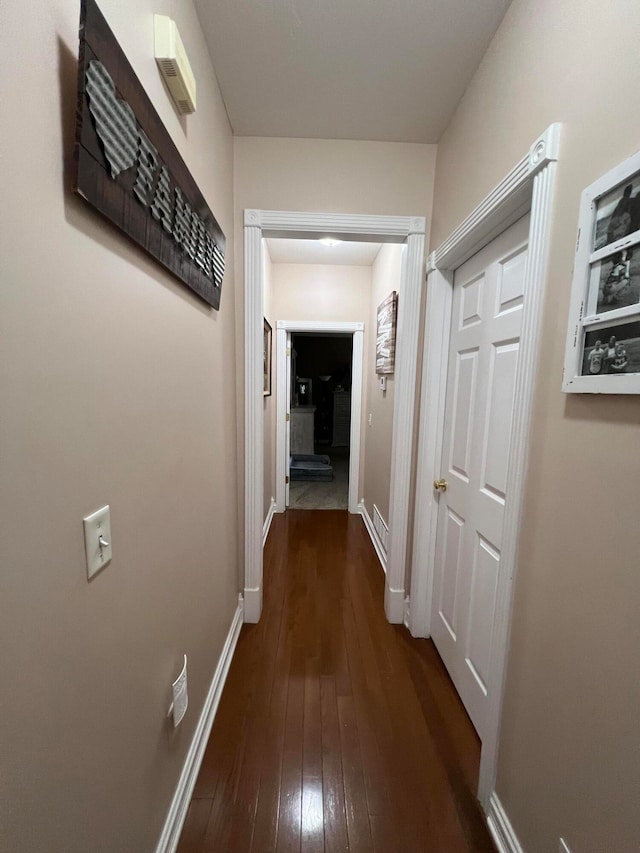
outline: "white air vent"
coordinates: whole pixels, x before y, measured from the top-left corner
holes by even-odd
[[[373,508],[373,526],[385,554],[387,553],[388,527],[381,514],[377,506],[374,503]]]
[[[178,109],[181,114],[189,114],[196,111],[196,82],[175,22],[171,18],[161,15],[154,15],[155,51],[155,58]]]

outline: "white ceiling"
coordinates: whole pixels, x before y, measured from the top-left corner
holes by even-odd
[[[296,239],[270,238],[266,240],[272,263],[313,264],[367,266],[372,266],[381,247],[381,243],[353,242],[344,241],[335,246],[329,247],[314,239]]]
[[[372,140],[435,143],[439,139],[509,5],[508,0],[308,0],[195,0],[234,133],[238,135]]]

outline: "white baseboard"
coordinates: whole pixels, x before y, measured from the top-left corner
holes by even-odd
[[[363,518],[367,530],[384,572],[386,573],[386,553],[375,529],[371,518],[368,513],[364,501],[360,501],[358,505],[359,511]]]
[[[173,853],[177,848],[180,836],[211,730],[243,621],[243,598],[239,595],[239,602],[221,654],[197,725],[183,767],[155,853]]]
[[[400,625],[404,623],[405,603],[405,589],[395,589],[388,586],[388,583],[385,583],[385,612],[388,622]]]
[[[274,514],[276,510],[276,501],[272,496],[270,506],[263,527],[263,536],[262,543],[264,549],[268,535]]]
[[[494,791],[490,797],[489,812],[487,818],[487,823],[493,839],[498,849],[499,853],[524,853],[516,835],[504,809],[496,793]]]
[[[252,588],[245,587],[244,592],[244,621],[248,623],[255,624],[259,622],[262,610],[262,587]]]

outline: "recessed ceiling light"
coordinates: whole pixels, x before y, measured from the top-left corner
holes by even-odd
[[[333,247],[341,243],[342,241],[338,239],[330,237],[320,238],[320,242],[324,245],[329,247]]]

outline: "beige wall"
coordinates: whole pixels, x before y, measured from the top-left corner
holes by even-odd
[[[284,264],[272,264],[273,300],[274,310],[277,320],[341,322],[361,322],[365,324],[364,337],[364,377],[368,371],[368,343],[371,332],[369,323],[371,298],[372,268],[363,266]],[[364,443],[361,443],[360,457],[359,496],[364,482]],[[363,385],[363,397],[361,423],[361,435],[363,435],[367,400],[367,386],[365,381]]]
[[[234,325],[234,229],[232,205],[232,136],[192,3],[175,0],[101,0],[100,6],[227,235],[227,267],[220,312],[214,312],[69,191],[75,123],[79,2],[7,0],[2,7],[0,67],[3,80],[1,154],[3,200],[0,225],[1,307],[0,389],[2,622],[0,651],[3,693],[0,733],[2,760],[0,850],[66,853],[151,851],[155,846],[214,670],[237,603],[235,356]],[[198,113],[185,120],[175,114],[153,60],[153,12],[169,14],[177,21],[198,81]],[[84,559],[82,517],[108,502],[112,512],[113,562],[88,584]],[[175,732],[166,723],[171,687],[185,652],[189,655],[190,706],[181,728]]]
[[[371,284],[371,267],[310,264],[279,264],[272,265],[273,297],[273,309],[277,320],[342,322],[362,322],[368,325]]]
[[[239,224],[242,209],[249,207],[268,209],[397,215],[421,215],[430,217],[436,146],[430,145],[332,140],[246,137],[236,137],[234,141],[235,167],[235,203]]]
[[[375,371],[377,312],[378,305],[394,290],[399,293],[401,281],[403,246],[383,245],[375,260],[372,271],[372,285],[369,318],[370,334],[368,340],[368,368],[366,374],[367,398],[364,433],[365,448],[364,457],[364,482],[363,497],[369,516],[373,519],[373,504],[377,506],[384,520],[388,525],[394,394],[395,378],[393,374],[386,377],[387,389],[384,393],[379,387],[379,378]]]
[[[497,791],[527,853],[547,853],[558,849],[558,837],[563,834],[574,853],[636,852],[640,840],[638,739],[640,619],[638,494],[640,398],[563,395],[560,390],[579,200],[583,188],[640,147],[640,66],[633,51],[640,29],[640,4],[635,0],[515,0],[442,140],[438,154],[432,247],[436,247],[520,157],[551,122],[562,121],[563,132],[535,404],[500,749]]]
[[[264,427],[264,476],[263,515],[265,522],[271,506],[271,500],[275,500],[276,488],[275,456],[276,452],[276,320],[273,303],[272,263],[267,243],[264,239],[262,245],[263,267],[263,287],[264,315],[272,328],[272,344],[271,395],[264,397],[263,407]]]

